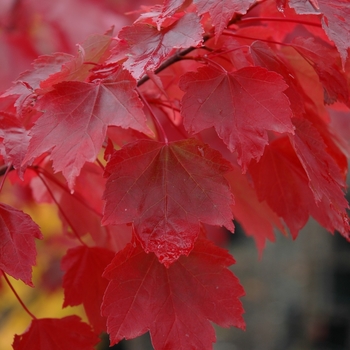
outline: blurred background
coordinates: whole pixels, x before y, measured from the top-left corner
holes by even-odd
[[[133,22],[138,16],[138,12],[143,5],[149,6],[158,2],[157,0],[68,0],[52,1],[30,0],[0,0],[0,92],[8,88],[13,80],[17,78],[20,73],[30,68],[31,62],[40,55],[49,54],[55,52],[75,53],[77,49],[76,44],[82,42],[89,34],[103,34],[113,27],[116,35],[121,28]]]
[[[242,300],[245,310],[246,331],[217,328],[217,342],[214,346],[214,350],[345,350],[350,348],[350,244],[337,234],[333,237],[311,220],[295,241],[278,233],[276,243],[268,243],[260,261],[253,239],[246,237],[239,227],[234,235],[223,233],[222,244],[229,248],[237,262],[232,269],[244,287],[246,295]],[[0,91],[5,90],[20,73],[30,68],[30,64],[37,56],[59,51],[75,53],[77,43],[81,42],[90,34],[107,32],[114,25],[116,34],[121,27],[132,23],[140,6],[155,4],[156,0],[65,0],[55,1],[29,0],[0,0]],[[16,289],[32,312],[39,317],[59,317],[76,313],[86,320],[82,308],[67,308],[62,311],[63,294],[60,287],[62,275],[59,266],[61,257],[66,246],[65,238],[60,234],[61,227],[57,217],[57,210],[52,206],[43,204],[35,207],[21,207],[25,212],[29,213],[44,231],[45,238],[52,245],[45,245],[46,253],[38,256],[38,265],[34,270],[34,283],[39,289],[32,289],[17,281],[11,280]],[[23,334],[31,319],[22,309],[7,285],[0,280],[0,350],[10,350],[14,333]],[[129,350],[152,350],[148,334],[135,340],[125,341],[109,349]],[[12,198],[5,187],[0,196],[0,200],[20,208],[21,198]],[[108,338],[106,337],[97,350],[108,349]],[[41,242],[37,242],[39,253]]]

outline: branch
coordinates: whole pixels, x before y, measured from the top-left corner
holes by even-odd
[[[157,68],[154,72],[157,74],[173,64],[181,60],[185,56],[195,50],[199,48],[195,47],[189,47],[189,48],[179,51],[174,55],[172,56]],[[148,75],[144,75],[138,82],[137,84],[138,88],[140,86],[150,79]],[[209,35],[205,35],[203,38],[203,43],[205,42],[213,36]]]
[[[10,166],[9,170],[7,165],[4,165],[0,167],[0,176],[4,176],[7,172],[14,170],[13,166],[11,164],[11,168]]]
[[[36,316],[32,313],[30,311],[24,303],[11,283],[6,274],[3,270],[1,270],[0,271],[2,271],[2,275],[4,278],[6,282],[10,288],[21,305],[22,307],[32,319],[36,319]]]

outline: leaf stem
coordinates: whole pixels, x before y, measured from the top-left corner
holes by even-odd
[[[203,60],[216,67],[220,70],[224,72],[225,73],[227,73],[227,71],[222,65],[215,61],[207,57],[202,57]]]
[[[147,100],[139,90],[138,88],[137,90],[139,95],[141,99],[149,111],[156,125],[158,132],[159,135],[161,135],[163,141],[167,144],[168,144],[168,139],[164,129],[158,118],[154,113],[152,109]]]
[[[7,166],[3,169],[2,167],[0,170],[1,170],[0,174],[3,175],[4,175],[1,181],[0,186],[0,192],[1,192],[6,179],[8,174],[13,168],[12,164],[8,166]]]
[[[72,196],[83,205],[88,209],[90,210],[98,216],[102,217],[102,214],[87,204],[85,200],[76,192],[73,194],[71,194],[70,190],[65,186],[58,180],[43,168],[36,166],[32,167],[31,167],[37,174],[40,173],[43,175],[49,180],[53,182],[68,194]]]
[[[153,73],[157,74],[162,71],[176,62],[180,61],[185,56],[195,50],[200,48],[190,46],[192,47],[190,47],[178,52],[172,56],[157,68]],[[140,86],[150,79],[149,75],[144,75],[137,83],[138,88]],[[210,36],[212,35],[204,35],[203,39],[203,43],[212,37]]]
[[[182,122],[180,123],[176,123],[166,111],[165,112],[164,110],[165,115],[173,127],[181,134],[184,139],[188,138],[188,134],[187,134],[182,126]],[[169,109],[175,113],[175,112],[180,113],[180,108],[178,108],[174,106],[172,106],[170,100],[169,102],[170,104],[165,103],[165,101],[159,100],[155,100],[155,102],[159,107],[162,107],[163,111],[166,107],[166,109]],[[154,100],[153,98],[151,101],[152,103]]]
[[[321,24],[320,23],[312,22],[296,19],[287,18],[269,17],[244,17],[246,18],[242,18],[239,23],[246,23],[264,21],[269,21],[282,22],[286,22],[300,24],[317,27],[322,28]]]
[[[21,305],[22,307],[32,319],[37,319],[35,315],[32,313],[30,311],[24,303],[18,294],[8,278],[6,274],[3,270],[1,270],[4,278],[6,282],[10,288]]]
[[[175,107],[177,106],[173,106],[169,104],[168,104],[164,101],[160,100],[156,100],[156,102],[158,105],[159,106],[164,107],[170,109],[172,109],[177,112],[180,112],[180,108]]]
[[[8,171],[8,166],[6,165],[4,165],[0,167],[0,176],[1,176],[5,175]]]
[[[96,162],[104,172],[105,168],[105,167],[102,163],[98,158],[96,158]]]
[[[50,195],[53,200],[57,206],[60,212],[68,224],[71,228],[74,234],[79,241],[82,245],[87,246],[87,245],[81,238],[78,232],[65,213],[62,209],[59,202],[57,200],[40,172],[37,172],[38,177],[40,178]]]
[[[257,41],[267,42],[267,43],[290,47],[291,45],[287,43],[280,42],[268,39],[264,39],[252,37],[247,36],[243,35],[236,34],[229,30],[224,30],[223,35],[231,36],[240,38],[252,40]]]

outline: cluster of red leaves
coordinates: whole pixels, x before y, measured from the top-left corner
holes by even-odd
[[[109,332],[111,344],[149,332],[155,349],[210,349],[216,337],[209,320],[224,327],[233,326],[244,329],[243,309],[239,299],[245,292],[229,268],[234,261],[227,251],[214,245],[206,236],[205,227],[222,226],[234,232],[233,218],[240,223],[248,235],[253,236],[261,253],[267,239],[273,241],[275,227],[284,233],[289,229],[294,239],[311,216],[330,232],[338,231],[349,241],[348,204],[344,197],[349,145],[334,121],[350,107],[350,69],[348,56],[350,45],[350,5],[347,0],[268,0],[264,1],[246,0],[165,0],[163,4],[148,8],[132,25],[124,27],[114,38],[112,32],[91,36],[79,45],[76,55],[59,53],[37,57],[31,70],[22,73],[15,83],[0,96],[0,152],[3,164],[2,173],[11,177],[22,190],[31,190],[31,201],[57,204],[64,229],[78,244],[62,257],[64,300],[63,307],[83,304],[91,328],[75,316],[58,319],[34,319],[28,331],[14,340],[13,348],[59,349],[64,348],[92,349],[98,341],[97,335],[104,331]],[[32,268],[36,258],[35,238],[43,238],[39,228],[28,215],[5,204],[0,204],[0,270],[32,286]]]

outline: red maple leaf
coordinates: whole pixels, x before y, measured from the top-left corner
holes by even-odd
[[[254,4],[257,0],[223,0],[219,1],[215,0],[193,0],[198,10],[198,13],[202,15],[209,12],[215,30],[216,38],[218,38],[234,15],[236,13],[241,14],[245,14],[253,3]]]
[[[275,227],[284,232],[285,230],[281,220],[265,201],[259,201],[258,197],[255,190],[249,183],[247,177],[242,174],[240,169],[236,167],[225,176],[228,180],[235,199],[235,203],[232,207],[233,215],[243,228],[246,234],[254,238],[260,256],[261,256],[267,239],[271,241],[275,241],[274,230]]]
[[[22,95],[26,96],[30,95],[33,91],[40,88],[41,82],[46,80],[49,76],[60,71],[62,69],[62,65],[72,60],[74,56],[69,54],[63,53],[56,53],[51,55],[46,55],[40,56],[32,62],[33,69],[27,71],[21,74],[16,81],[14,86],[10,88],[4,93],[1,95],[5,97],[11,95]]]
[[[294,116],[303,114],[305,110],[304,105],[304,99],[302,93],[302,88],[298,80],[294,78],[296,74],[291,66],[284,60],[280,57],[269,47],[267,43],[260,41],[254,41],[250,46],[250,53],[255,65],[268,69],[269,71],[273,71],[281,75],[289,87],[283,92],[288,98],[290,102],[291,107]]]
[[[78,316],[73,315],[58,319],[51,318],[35,319],[33,320],[28,330],[23,335],[15,335],[14,341],[12,346],[14,350],[26,350],[30,349],[41,350],[61,350],[65,349],[88,350],[94,350],[96,345],[100,340],[96,334],[92,332],[90,327],[85,323],[82,322]]]
[[[115,254],[114,252],[103,248],[95,247],[80,246],[68,250],[66,255],[61,259],[61,266],[65,274],[63,278],[63,285],[65,298],[64,299],[63,307],[72,306],[83,304],[88,318],[96,333],[100,333],[105,330],[106,324],[106,320],[101,317],[100,308],[102,302],[102,298],[108,283],[106,279],[101,276],[107,265],[111,262]]]
[[[126,225],[108,226],[101,226],[102,213],[103,207],[102,195],[105,188],[106,180],[102,177],[103,171],[97,164],[91,163],[86,163],[76,180],[76,185],[72,194],[68,188],[63,177],[59,174],[53,174],[53,170],[50,162],[41,162],[40,166],[35,174],[40,176],[34,176],[30,181],[31,194],[37,203],[56,203],[59,209],[59,216],[62,222],[62,232],[73,238],[83,238],[90,244],[118,251],[122,249],[130,240],[132,231],[131,227]],[[88,187],[94,190],[87,191]]]
[[[348,205],[343,194],[344,182],[341,173],[336,163],[326,151],[324,142],[318,133],[307,120],[295,120],[296,130],[296,135],[290,138],[284,137],[275,140],[266,147],[264,154],[258,163],[253,163],[248,167],[260,200],[265,200],[278,215],[282,217],[291,231],[292,236],[296,238],[299,231],[307,222],[309,215],[311,215],[331,232],[338,230],[349,240],[349,222],[346,212]]]
[[[33,286],[32,279],[32,267],[36,262],[36,257],[35,238],[41,239],[42,235],[38,226],[32,220],[30,216],[21,211],[4,204],[0,203],[0,269],[2,270],[16,279],[20,279],[28,285]]]
[[[41,162],[40,175],[43,178],[34,177],[31,182],[31,187],[33,195],[38,202],[52,202],[52,195],[60,209],[59,213],[63,226],[63,232],[72,236],[72,232],[80,237],[90,234],[97,246],[105,240],[105,228],[101,226],[102,210],[103,206],[102,195],[105,185],[105,179],[102,178],[103,171],[98,165],[91,163],[85,164],[76,180],[76,184],[73,195],[69,189],[68,189],[62,176],[54,176],[51,164],[48,162],[45,168]],[[86,191],[87,188],[93,188],[93,191]]]
[[[199,221],[213,225],[225,226],[233,232],[232,213],[230,207],[232,203],[232,196],[223,174],[231,168],[230,163],[223,159],[220,153],[210,148],[205,144],[194,139],[189,139],[166,144],[157,141],[141,140],[127,145],[114,153],[106,168],[106,173],[108,177],[104,197],[106,204],[103,221],[104,224],[117,224],[133,222],[138,237],[144,249],[148,252],[154,252],[162,263],[168,265],[175,261],[182,254],[188,255],[200,231]]]
[[[63,53],[55,53],[57,54],[40,56],[32,63],[33,69],[26,71],[19,76],[12,87],[5,91],[0,97],[5,98],[11,96],[15,98],[14,106],[17,114],[19,116],[24,120],[28,120],[28,115],[33,114],[33,106],[37,98],[37,93],[39,92],[41,83],[51,75],[60,71],[64,63],[68,62],[74,58],[74,56]]]
[[[70,189],[74,187],[75,180],[85,162],[93,162],[96,158],[104,140],[108,125],[114,125],[137,130],[146,133],[151,133],[146,124],[141,102],[134,90],[136,83],[129,73],[120,68],[113,79],[100,83],[88,83],[75,81],[63,82],[55,85],[54,90],[49,92],[42,97],[36,107],[42,109],[44,113],[35,124],[30,133],[31,137],[27,155],[23,161],[29,161],[47,152],[51,152],[51,157],[55,171],[62,171],[68,182]]]
[[[280,75],[260,67],[247,67],[232,73],[209,66],[199,68],[197,72],[188,73],[183,76],[180,83],[180,88],[186,92],[182,100],[182,114],[184,118],[184,125],[189,132],[196,133],[213,126],[231,152],[237,150],[239,162],[245,170],[251,159],[259,159],[263,152],[265,146],[268,142],[267,130],[272,130],[280,133],[285,132],[293,133],[293,126],[291,122],[291,111],[288,98],[282,92],[288,88]]]
[[[298,14],[318,14],[322,13],[322,26],[328,36],[335,44],[340,54],[344,66],[348,55],[348,50],[350,47],[350,23],[348,19],[350,15],[350,4],[348,0],[315,0],[307,2],[304,0],[289,0],[290,6],[295,9]]]
[[[309,187],[309,182],[306,174],[290,142],[289,138],[286,136],[275,140],[265,147],[264,153],[259,162],[252,162],[248,168],[254,182],[254,187],[260,200],[265,200],[269,205],[279,216],[283,218],[286,224],[289,228],[293,237],[296,238],[299,231],[306,223],[309,217],[309,210],[315,203],[313,195]]]
[[[312,66],[318,75],[321,82],[324,88],[324,99],[326,104],[331,104],[338,100],[346,104],[350,107],[349,94],[349,89],[348,89],[346,76],[341,71],[341,67],[336,66],[338,57],[336,50],[332,51],[330,48],[315,42],[314,38],[306,38],[298,37],[293,40],[292,45]],[[327,62],[323,59],[327,55]]]
[[[237,279],[227,267],[234,263],[234,259],[224,249],[214,246],[209,240],[199,239],[191,253],[188,257],[182,257],[168,268],[159,263],[154,254],[146,254],[141,247],[130,244],[122,251],[118,253],[105,271],[104,276],[110,280],[104,298],[101,310],[107,318],[107,328],[112,344],[118,343],[123,338],[130,339],[138,336],[149,330],[154,348],[159,350],[211,349],[216,336],[209,320],[224,327],[233,326],[244,329],[245,325],[242,318],[243,308],[238,298],[243,296],[244,292]]]
[[[47,89],[60,82],[65,81],[85,81],[87,77],[91,74],[91,70],[101,61],[110,55],[109,49],[112,39],[111,35],[91,35],[80,45],[78,45],[78,53],[62,65],[60,71],[50,75],[47,79],[43,79],[40,84],[40,89]]]
[[[289,228],[294,239],[311,216],[331,232],[338,231],[350,241],[350,228],[344,192],[348,167],[349,146],[328,120],[339,114],[348,120],[349,95],[350,7],[348,0],[164,0],[162,5],[144,7],[144,14],[113,38],[111,33],[91,36],[80,45],[75,55],[59,53],[40,57],[33,63],[33,69],[22,74],[12,87],[0,96],[0,163],[5,193],[12,187],[17,203],[50,202],[57,209],[68,237],[53,234],[44,241],[44,255],[57,250],[68,249],[61,262],[65,298],[63,306],[82,304],[93,330],[76,316],[59,319],[36,319],[21,301],[22,306],[34,319],[27,332],[14,338],[13,349],[18,350],[93,349],[98,340],[97,334],[108,329],[112,345],[125,338],[132,338],[149,331],[155,349],[211,349],[216,336],[210,322],[226,327],[232,325],[244,329],[240,299],[244,291],[228,267],[235,261],[227,251],[215,246],[208,237],[220,244],[217,231],[234,230],[233,217],[254,238],[260,254],[267,240],[274,240],[274,230]],[[8,67],[20,66],[41,49],[70,49],[76,35],[90,31],[90,14],[96,14],[103,31],[109,27],[102,2],[76,0],[64,17],[55,17],[57,9],[36,0],[14,2],[0,17],[1,74],[8,81]],[[34,241],[42,235],[29,215],[0,203],[0,276],[12,275],[30,285],[36,254]],[[87,9],[71,33],[65,30],[66,19],[81,10],[83,5]],[[53,255],[41,280],[57,270],[60,256]],[[41,17],[32,22],[32,15],[37,9]],[[72,249],[71,238],[83,244]],[[71,1],[60,0],[61,10]],[[17,173],[24,176],[20,184]],[[157,131],[153,135],[147,125]]]
[[[185,48],[191,46],[196,46],[202,42],[203,29],[200,24],[198,16],[193,13],[187,13],[174,23],[167,27],[160,30],[148,24],[140,23],[136,23],[131,26],[125,27],[121,30],[118,36],[123,41],[128,43],[128,49],[122,43],[122,49],[127,56],[127,60],[122,65],[129,70],[136,79],[140,78],[147,70],[155,70],[165,58],[176,48]],[[119,53],[120,47],[117,47],[118,57]]]
[[[172,22],[172,17],[182,6],[186,7],[186,5],[192,0],[165,0],[162,5],[157,5],[152,7],[146,12],[140,15],[137,22],[148,23],[150,20],[152,24],[156,24],[158,30],[160,30],[163,23],[168,19]]]
[[[350,229],[349,222],[346,211],[349,207],[343,191],[346,187],[345,181],[338,166],[332,157],[327,152],[325,143],[315,128],[306,120],[299,120],[297,119],[293,121],[296,128],[296,133],[291,142],[302,165],[309,179],[309,185],[318,206],[317,210],[311,208],[311,214],[326,227],[329,231],[333,232],[337,230],[345,237],[350,240]]]
[[[23,159],[24,159],[29,143],[29,137],[28,132],[17,118],[10,114],[0,112],[0,153],[3,157],[6,164],[9,166],[19,170],[19,173],[22,177],[23,169],[21,169]]]
[[[63,81],[84,81],[88,76],[92,67],[100,61],[104,56],[108,54],[108,49],[112,40],[110,36],[106,35],[91,35],[79,46],[79,50],[75,56],[63,53],[55,53],[51,55],[44,55],[39,57],[32,63],[33,69],[26,71],[19,76],[14,85],[1,95],[3,97],[14,95],[19,95],[16,105],[19,111],[22,106],[27,100],[30,95],[42,94],[51,89],[53,85]]]

